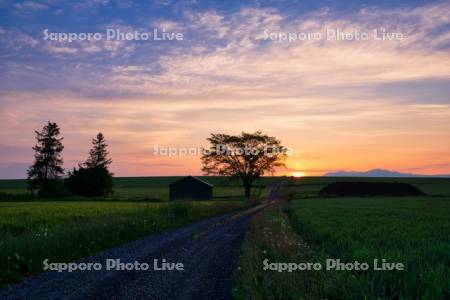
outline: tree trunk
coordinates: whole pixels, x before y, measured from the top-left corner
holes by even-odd
[[[246,198],[249,199],[251,195],[251,184],[249,183],[244,183],[245,195]]]

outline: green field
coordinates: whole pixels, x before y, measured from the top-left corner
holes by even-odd
[[[106,198],[112,200],[125,200],[138,201],[142,200],[163,201],[167,201],[169,196],[169,184],[183,177],[119,177],[114,179],[114,193]],[[214,185],[213,197],[216,199],[225,199],[244,200],[244,195],[243,188],[239,180],[227,177],[209,176],[200,176],[200,178]],[[28,193],[26,181],[22,179],[16,180],[0,180],[0,201],[5,198],[5,194],[20,195],[27,197]],[[281,178],[273,177],[275,178],[268,177],[262,178],[255,183],[253,194],[263,196],[267,193],[268,187],[274,182],[278,181]]]
[[[428,195],[441,196],[450,196],[450,178],[429,178],[425,177],[403,178],[389,178],[351,177],[306,177],[304,178],[291,179],[287,181],[285,186],[289,188],[292,191],[296,192],[297,197],[316,196],[320,189],[330,183],[338,181],[367,181],[400,182],[412,184],[420,189]]]
[[[271,185],[280,181],[284,182],[286,186],[298,196],[304,197],[309,196],[315,196],[320,189],[329,183],[336,181],[399,181],[409,183],[415,185],[429,195],[450,195],[450,178],[423,178],[419,177],[415,178],[357,178],[309,177],[299,178],[281,177],[262,177],[255,182],[253,194],[262,196],[267,195]],[[169,184],[183,177],[172,176],[167,177],[122,177],[114,178],[114,193],[106,198],[112,200],[130,200],[134,201],[145,200],[167,201],[169,194]],[[230,198],[244,200],[243,188],[239,179],[221,176],[198,176],[203,180],[208,182],[214,185],[214,192],[213,197],[216,199],[223,199]],[[2,195],[9,194],[27,196],[28,193],[26,181],[22,179],[15,180],[0,180],[0,200],[2,200]]]
[[[335,275],[345,288],[341,289],[340,294],[346,298],[391,298],[438,299],[444,296],[446,288],[450,288],[450,198],[435,198],[417,197],[415,198],[386,198],[366,199],[362,198],[314,199],[305,199],[293,201],[289,207],[290,211],[289,215],[294,229],[314,248],[314,258],[339,258],[344,262],[355,261],[373,263],[374,259],[385,259],[391,262],[402,262],[406,267],[405,271],[388,272],[376,271],[349,272],[345,271]]]
[[[170,228],[178,227],[196,220],[239,209],[244,207],[244,203],[240,201],[212,201],[172,203],[100,202],[84,201],[80,202],[64,201],[54,201],[50,202],[0,202],[0,286],[9,283],[14,282],[42,270],[42,261],[47,258],[60,262],[68,262],[134,239]]]
[[[450,180],[422,178],[394,179],[398,181],[412,183],[427,192],[428,196],[414,197],[320,198],[317,194],[321,187],[334,180],[327,178],[306,178],[289,182],[284,189],[285,198],[291,200],[268,210],[254,220],[246,237],[241,258],[241,269],[235,284],[234,295],[236,299],[440,299],[450,298]],[[368,271],[295,271],[291,273],[263,270],[263,259],[275,262],[319,262],[324,265],[327,258],[338,258],[345,262],[368,262],[373,267],[373,259],[386,259],[391,262],[402,262],[406,267],[406,271],[374,271],[372,267]]]
[[[214,201],[200,202],[168,203],[169,184],[183,177],[134,177],[130,178],[114,178],[114,194],[104,198],[86,198],[75,196],[50,199],[33,199],[27,189],[26,180],[0,180],[0,238],[0,285],[16,281],[42,270],[42,260],[48,257],[61,262],[69,261],[92,254],[98,251],[150,234],[189,223],[196,220],[242,208],[247,205],[244,201],[243,190],[239,180],[223,177],[201,177],[214,185]],[[259,180],[254,190],[255,195],[264,195],[273,178]],[[159,203],[148,203],[152,201]]]
[[[271,206],[253,220],[242,248],[241,266],[233,292],[236,299],[411,299],[442,299],[449,296],[450,218],[450,178],[340,178],[318,177],[295,178],[281,177],[264,177],[256,182],[255,195],[265,196],[273,183],[282,182],[284,202]],[[168,203],[168,185],[181,177],[137,177],[133,178],[115,178],[114,194],[106,198],[98,199],[71,197],[52,199],[57,201],[5,201],[7,194],[27,196],[25,180],[0,180],[0,250],[0,286],[41,271],[43,259],[50,257],[57,262],[71,261],[137,238],[204,218],[244,207],[243,188],[238,180],[225,177],[200,177],[214,185],[214,201],[198,202]],[[374,197],[362,198],[319,198],[317,192],[328,183],[345,180],[358,181],[397,181],[411,183],[426,192],[428,196],[397,198]],[[403,272],[362,272],[342,271],[281,273],[263,270],[262,262],[265,258],[280,262],[323,262],[327,258],[339,258],[344,261],[372,261],[376,258],[405,263],[408,269]]]

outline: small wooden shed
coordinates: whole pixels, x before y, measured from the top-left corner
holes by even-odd
[[[170,200],[211,200],[213,193],[213,185],[210,184],[196,177],[192,176],[187,176],[169,185],[170,192],[169,195]]]

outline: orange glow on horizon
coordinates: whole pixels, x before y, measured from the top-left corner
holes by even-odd
[[[304,177],[305,175],[305,173],[300,171],[296,171],[291,173],[293,177],[297,178]]]

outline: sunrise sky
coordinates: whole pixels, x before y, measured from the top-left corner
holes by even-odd
[[[307,175],[320,175],[330,171],[381,168],[420,174],[450,174],[450,1],[300,1],[179,1],[166,0],[141,2],[100,0],[64,1],[0,1],[0,178],[24,178],[26,169],[33,161],[34,130],[40,129],[49,120],[59,123],[64,139],[64,168],[69,169],[86,158],[92,139],[99,130],[105,134],[113,161],[112,170],[116,176],[137,176],[201,174],[199,156],[169,157],[154,155],[154,144],[163,147],[205,147],[210,132],[236,133],[260,130],[280,138],[285,146],[293,148],[295,153],[287,159],[288,168],[278,174],[301,172]],[[159,41],[95,40],[66,42],[44,39],[44,29],[56,33],[104,33],[109,27],[124,32],[151,32],[155,30],[182,33],[184,39]],[[367,40],[325,40],[279,41],[267,38],[265,32],[299,33],[322,32],[333,29],[351,33],[360,32],[370,33],[380,28],[405,35],[405,39],[377,40],[371,35]]]

